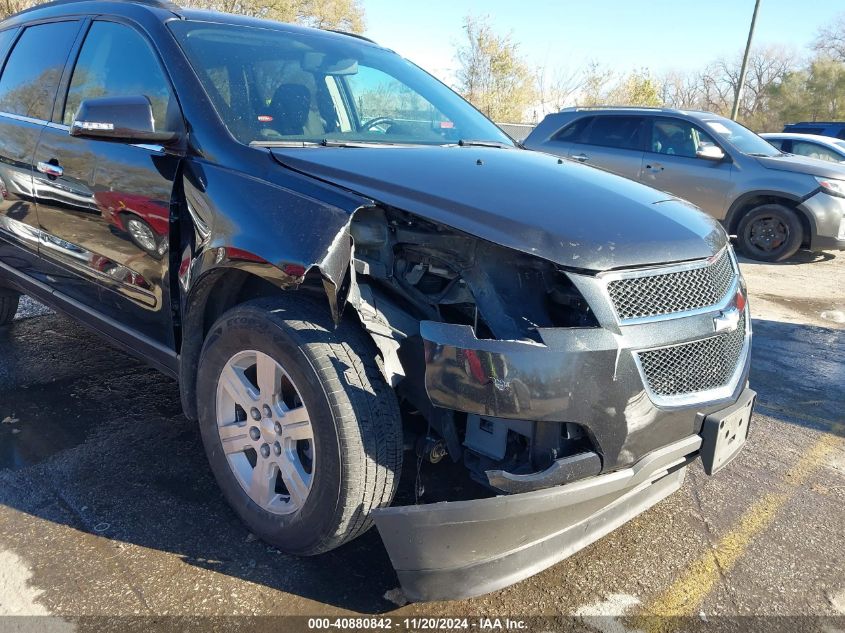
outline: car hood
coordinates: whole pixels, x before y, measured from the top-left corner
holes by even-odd
[[[770,169],[800,173],[827,178],[838,179],[845,179],[845,166],[831,162],[802,156],[787,154],[773,157],[755,157],[758,162],[763,166]]]
[[[727,235],[714,220],[686,202],[621,177],[552,156],[527,150],[472,147],[386,147],[368,148],[273,148],[271,153],[282,165],[366,196],[382,204],[397,208],[510,248],[541,257],[567,267],[597,271],[710,257],[725,245]]]

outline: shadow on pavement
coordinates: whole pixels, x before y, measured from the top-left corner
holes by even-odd
[[[845,330],[756,319],[753,323],[752,360],[750,382],[759,395],[758,406],[763,410],[792,424],[821,429],[845,436],[845,371]]]
[[[175,554],[186,563],[320,602],[364,613],[380,613],[396,607],[382,596],[399,585],[376,529],[340,549],[311,559],[289,556],[255,539],[225,503],[208,467],[198,427],[182,415],[177,383],[134,359],[105,345],[98,337],[63,316],[49,315],[17,321],[10,328],[0,328],[0,409],[0,439],[0,503],[30,515],[103,537]],[[396,504],[414,504],[417,462],[408,452]],[[429,476],[432,466],[421,466],[425,487],[439,496],[444,483]],[[33,561],[34,569],[51,567],[46,557],[64,556],[64,552],[45,552],[45,561]],[[42,587],[54,586],[60,577],[36,577],[32,581]],[[452,495],[472,494],[467,488]],[[444,479],[453,487],[456,479]]]
[[[771,266],[809,265],[809,264],[829,261],[836,258],[836,253],[824,251],[814,252],[806,250],[800,250],[787,260],[782,262],[767,262],[749,258],[737,253],[738,259],[740,263]]]

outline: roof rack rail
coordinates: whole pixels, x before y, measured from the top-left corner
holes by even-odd
[[[378,43],[367,37],[357,33],[336,29],[324,29],[324,30],[335,33],[352,37],[374,44]]]
[[[674,110],[674,108],[663,106],[642,106],[632,105],[628,106],[622,105],[593,105],[591,106],[574,106],[562,109],[561,111],[578,111],[601,110],[648,110],[663,111]]]
[[[110,2],[133,4],[137,4],[156,7],[173,11],[181,9],[182,7],[174,3],[167,0],[107,0]],[[90,1],[91,0],[54,0],[32,6],[19,12],[15,15],[23,14],[50,7],[69,5]]]

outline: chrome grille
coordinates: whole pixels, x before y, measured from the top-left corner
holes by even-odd
[[[626,320],[670,314],[703,308],[717,304],[725,297],[733,282],[735,273],[727,247],[716,261],[700,267],[665,273],[616,279],[608,283],[607,288],[616,311],[621,320]]]
[[[685,344],[651,350],[637,353],[644,377],[651,392],[658,397],[672,397],[708,391],[728,385],[740,361],[746,334],[746,315],[743,314],[738,326],[734,331]]]

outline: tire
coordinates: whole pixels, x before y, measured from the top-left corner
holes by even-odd
[[[18,308],[20,296],[17,292],[10,290],[0,288],[0,326],[8,325],[12,322],[16,314]]]
[[[794,211],[782,205],[776,204],[766,204],[752,209],[741,220],[737,228],[738,244],[743,254],[755,260],[770,262],[781,262],[793,256],[799,249],[803,241],[803,226]]]
[[[198,413],[204,447],[214,475],[227,501],[255,535],[285,552],[301,555],[314,555],[329,551],[363,534],[372,524],[370,510],[391,504],[399,480],[403,450],[401,420],[396,396],[379,372],[374,345],[356,323],[345,322],[335,329],[325,305],[297,292],[297,296],[254,300],[231,309],[212,326],[201,351],[197,379]],[[281,401],[271,403],[270,417],[261,400],[267,398],[257,384],[278,386],[281,366]],[[258,398],[255,411],[239,410],[233,392],[241,398]],[[252,392],[242,394],[242,377],[252,383]],[[236,426],[226,421],[233,417],[247,419]],[[309,418],[311,436],[299,419]],[[258,471],[259,459],[270,468]],[[256,373],[250,368],[255,353]],[[271,374],[270,360],[278,365]],[[268,494],[263,484],[271,482]],[[258,374],[273,377],[259,380]]]

